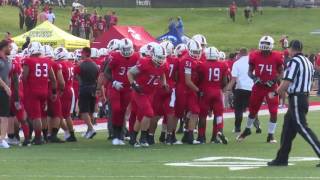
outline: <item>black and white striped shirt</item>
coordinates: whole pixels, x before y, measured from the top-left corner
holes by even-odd
[[[309,93],[311,90],[312,82],[314,74],[314,68],[312,63],[302,54],[297,54],[287,63],[287,67],[285,70],[283,79],[291,82],[287,91],[289,94],[302,93]]]

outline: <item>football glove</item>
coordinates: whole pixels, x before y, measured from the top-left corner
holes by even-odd
[[[132,89],[138,93],[140,93],[138,94],[142,93],[142,90],[140,86],[135,82],[134,81],[131,85]]]
[[[112,87],[113,87],[117,90],[121,90],[123,87],[123,83],[115,80],[114,82],[113,80]]]
[[[200,91],[197,92],[198,97],[203,97],[204,96],[204,92]]]
[[[254,84],[258,84],[262,83],[261,79],[257,77],[254,77],[253,80]]]
[[[274,80],[270,80],[266,82],[265,85],[270,88],[275,84],[275,81]]]

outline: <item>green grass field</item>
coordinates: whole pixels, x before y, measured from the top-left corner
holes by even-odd
[[[283,168],[271,168],[265,167],[254,169],[231,171],[224,167],[180,167],[166,166],[165,163],[182,162],[189,162],[195,159],[220,156],[247,157],[270,159],[274,157],[279,144],[269,144],[265,143],[266,133],[266,129],[263,127],[263,134],[259,135],[254,134],[245,141],[241,143],[235,142],[235,135],[231,133],[233,120],[227,118],[226,123],[225,132],[231,142],[227,145],[218,145],[210,144],[189,146],[191,145],[170,146],[158,144],[147,149],[135,149],[129,146],[119,147],[110,146],[111,142],[106,141],[106,132],[100,132],[94,140],[86,140],[79,138],[80,142],[76,143],[60,144],[50,144],[39,147],[34,146],[27,148],[16,147],[9,150],[0,150],[0,179],[110,179],[173,179],[253,179],[320,179],[320,170],[314,166],[319,161],[301,162],[295,162],[294,166]],[[315,155],[310,147],[299,136],[294,143],[293,150],[290,156],[299,157],[315,157]],[[308,117],[311,126],[319,135],[320,124],[317,111],[310,113]],[[279,137],[283,116],[279,114],[279,119],[280,123],[276,137],[279,139]],[[267,117],[261,118],[264,127],[267,127]],[[207,137],[211,136],[209,128],[207,130]]]
[[[33,146],[29,148],[15,147],[9,150],[0,150],[0,179],[32,179],[54,179],[121,179],[125,180],[132,179],[168,179],[172,180],[187,179],[245,179],[295,179],[299,180],[306,179],[320,179],[320,170],[314,167],[319,161],[308,161],[294,162],[295,165],[284,168],[269,168],[265,167],[254,169],[231,171],[226,167],[178,167],[164,165],[168,163],[190,162],[199,158],[223,156],[260,158],[267,159],[273,159],[280,143],[272,145],[265,143],[268,116],[264,116],[260,119],[263,123],[263,135],[254,134],[244,142],[240,143],[235,142],[235,135],[231,133],[233,126],[233,119],[227,119],[225,125],[225,132],[231,142],[227,145],[216,145],[210,144],[195,146],[183,145],[174,147],[158,144],[147,149],[135,149],[129,146],[119,147],[113,147],[106,139],[106,132],[100,132],[94,140],[85,140],[79,137],[79,143],[50,144],[39,147]],[[201,33],[207,36],[209,43],[225,51],[232,51],[240,47],[256,48],[261,35],[270,34],[278,41],[282,34],[288,34],[290,38],[296,38],[304,41],[307,53],[319,51],[320,36],[309,35],[309,32],[320,28],[320,9],[295,9],[291,10],[271,8],[266,8],[263,15],[254,17],[253,23],[248,25],[242,15],[242,10],[238,14],[238,19],[236,23],[232,23],[228,17],[226,9],[221,11],[217,8],[203,9],[141,9],[116,9],[120,19],[120,24],[143,25],[152,35],[157,36],[163,34],[166,30],[167,19],[172,16],[183,16],[187,35]],[[23,33],[18,29],[18,10],[10,7],[0,7],[0,38],[7,30],[16,35]],[[295,141],[291,156],[296,157],[316,157],[311,148],[299,136]],[[57,20],[57,26],[67,30],[70,16],[70,9],[55,9]],[[310,126],[320,135],[319,111],[313,111],[308,116]],[[279,123],[276,137],[280,141],[280,133],[283,119],[283,115],[279,115]],[[207,131],[207,139],[211,136],[211,124]],[[106,8],[98,11],[106,13]],[[231,160],[222,160],[223,163],[227,163]]]
[[[260,37],[265,34],[269,34],[273,36],[277,43],[277,48],[279,48],[279,40],[282,34],[288,34],[290,39],[301,39],[305,44],[306,53],[317,52],[320,50],[318,43],[320,40],[320,36],[310,35],[310,32],[316,29],[320,29],[320,23],[319,19],[320,13],[319,9],[294,9],[266,8],[262,16],[258,15],[254,17],[252,24],[247,24],[243,16],[243,9],[239,9],[236,23],[232,23],[228,16],[226,8],[190,9],[160,9],[140,8],[132,9],[121,8],[116,9],[121,25],[140,25],[145,27],[152,35],[156,37],[166,32],[168,19],[171,17],[181,16],[184,21],[186,34],[190,36],[197,33],[204,34],[207,38],[210,45],[214,45],[220,49],[228,52],[240,47],[256,48]],[[0,7],[0,34],[9,31],[16,35],[23,33],[18,29],[18,9],[10,7]],[[57,25],[66,30],[68,27],[71,13],[70,8],[63,9],[55,8],[55,12],[57,19]],[[104,14],[109,8],[98,10],[100,14]],[[93,10],[89,8],[89,13]]]

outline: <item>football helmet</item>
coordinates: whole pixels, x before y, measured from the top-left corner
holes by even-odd
[[[189,44],[187,44],[189,55],[193,58],[194,58],[198,60],[201,58],[202,50],[200,43],[192,39],[187,43]]]
[[[108,54],[108,50],[105,48],[100,48],[99,51],[99,56],[107,56]]]
[[[151,52],[154,46],[159,45],[158,43],[152,42],[147,44],[146,44],[141,47],[139,51],[141,57],[145,57],[153,55],[151,53]]]
[[[82,50],[80,49],[76,49],[74,52],[75,60],[80,60],[82,56]]]
[[[99,56],[99,52],[97,48],[91,48],[91,58],[98,58]]]
[[[29,50],[27,48],[23,50],[21,54],[23,58],[24,57],[28,57],[30,54],[29,55]]]
[[[266,51],[271,51],[273,49],[274,45],[274,39],[270,36],[264,36],[260,39],[259,44],[259,50]]]
[[[54,56],[55,60],[66,59],[68,58],[68,51],[63,47],[59,47],[55,49],[54,52]]]
[[[126,57],[130,57],[134,52],[134,48],[133,44],[131,40],[127,38],[125,38],[121,40],[120,45],[120,52],[122,56]]]
[[[41,54],[42,50],[42,46],[40,42],[31,42],[28,47],[28,50],[30,55]]]
[[[159,44],[166,50],[166,54],[168,55],[172,55],[174,51],[174,45],[169,41],[164,41]]]
[[[220,58],[220,60],[225,60],[226,58],[226,54],[222,51],[219,52]]]
[[[120,42],[122,42],[118,39],[113,39],[110,41],[109,42],[107,46],[108,52],[110,52],[115,51],[120,49]]]
[[[158,66],[160,66],[164,64],[166,59],[166,53],[164,48],[159,44],[156,45],[155,44],[151,51],[151,58],[154,63]]]
[[[192,39],[200,43],[201,47],[204,48],[207,46],[207,42],[205,37],[204,36],[200,34],[197,34],[193,36]]]
[[[43,56],[52,58],[53,56],[54,58],[53,48],[52,47],[48,45],[44,45],[42,49],[43,50],[42,53]]]
[[[207,48],[206,48],[204,52],[205,54],[206,59],[209,60],[219,60],[220,58],[220,53],[217,48],[213,47],[209,47]]]
[[[75,60],[75,56],[73,52],[69,52],[67,58],[69,60],[73,60],[71,61]]]
[[[174,54],[178,57],[182,55],[182,52],[188,50],[188,49],[186,44],[179,44],[179,46],[178,44],[174,50]]]

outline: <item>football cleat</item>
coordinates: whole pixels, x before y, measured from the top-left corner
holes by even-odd
[[[121,146],[126,145],[124,141],[120,139],[119,140],[119,145]]]
[[[76,142],[77,140],[75,136],[73,135],[69,136],[66,140],[68,142]]]
[[[118,138],[114,138],[112,141],[112,145],[116,146],[119,145],[119,139]]]
[[[269,134],[267,138],[267,143],[273,144],[277,143],[277,140],[275,139],[273,134]]]
[[[31,146],[31,143],[29,139],[25,139],[22,144],[22,146],[27,147]]]
[[[228,144],[228,140],[224,135],[222,132],[218,132],[217,135],[219,139],[220,139],[223,144]]]
[[[159,142],[161,143],[165,143],[166,137],[165,138],[166,134],[165,132],[161,132],[161,134],[159,138]]]
[[[2,140],[0,143],[0,150],[1,148],[6,149],[10,148],[10,145],[6,142],[8,141]]]
[[[96,132],[93,128],[92,130],[88,131],[85,137],[87,139],[92,139],[96,134]]]
[[[214,136],[211,138],[211,143],[214,144],[221,144],[222,143],[221,140]]]
[[[201,144],[205,144],[206,142],[205,138],[206,139],[204,136],[198,136],[197,141],[201,142],[199,143]]]
[[[288,166],[288,162],[280,162],[276,160],[272,160],[272,161],[267,163],[268,166]]]
[[[136,142],[133,146],[135,148],[140,148],[141,147],[140,143]]]
[[[45,142],[41,139],[43,138],[35,138],[33,141],[33,145],[43,145],[44,143]]]
[[[7,143],[10,145],[19,145],[20,143],[20,142],[17,138],[13,137],[15,138],[9,138],[7,139]]]
[[[146,141],[143,137],[141,140],[140,138],[140,143],[141,147],[149,147],[149,143],[147,141],[147,139]]]
[[[150,135],[150,133],[147,137],[147,143],[150,145],[154,145],[155,144],[154,135]],[[140,141],[141,143],[141,140]]]
[[[251,130],[248,128],[247,128],[236,138],[238,142],[240,142],[244,140],[247,136],[251,135]]]

